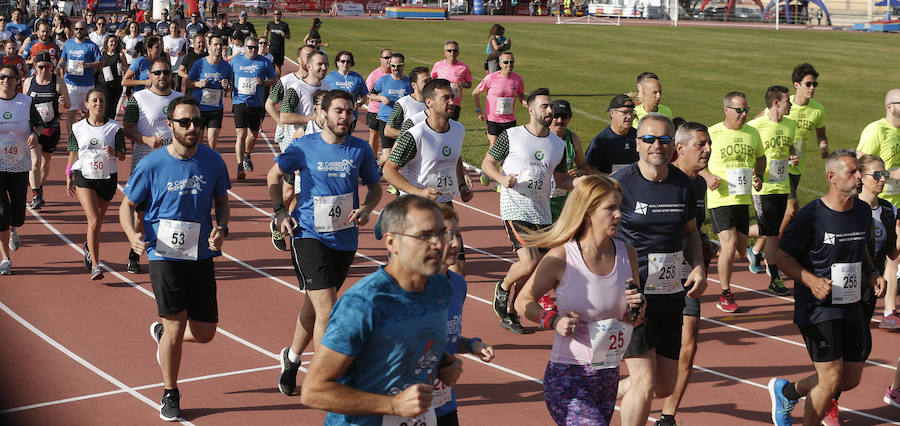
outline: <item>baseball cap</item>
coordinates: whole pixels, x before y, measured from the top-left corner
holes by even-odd
[[[240,16],[243,17],[247,17],[248,15],[247,11],[243,10],[240,12]]]
[[[635,103],[628,95],[622,94],[614,97],[610,102],[608,110],[624,107],[631,108],[635,108]]]
[[[573,116],[569,102],[564,100],[554,100],[551,105],[552,107],[552,113],[554,116],[559,115],[564,115],[569,117]]]
[[[191,15],[191,17],[200,17],[200,16],[199,12],[193,12]]]
[[[52,62],[51,56],[49,52],[45,51],[41,51],[35,56],[34,63],[45,62]]]

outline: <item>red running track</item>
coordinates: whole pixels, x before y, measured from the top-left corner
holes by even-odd
[[[76,199],[65,196],[63,168],[65,152],[55,154],[53,172],[44,193],[49,204],[39,212],[30,211],[24,226],[19,229],[23,246],[13,254],[13,275],[0,278],[0,331],[6,344],[0,345],[0,379],[4,384],[0,404],[0,424],[157,424],[162,384],[148,325],[157,318],[148,274],[125,274],[128,243],[116,220],[121,193],[115,196],[104,222],[101,251],[107,278],[93,283],[82,265],[81,246],[85,240],[86,220]],[[275,251],[269,240],[268,224],[271,207],[263,181],[278,148],[269,140],[275,129],[269,119],[254,154],[255,169],[244,182],[233,181],[231,233],[217,267],[220,320],[218,337],[209,345],[186,344],[180,372],[183,415],[190,424],[321,424],[325,413],[304,407],[297,396],[285,397],[276,390],[280,349],[289,343],[302,301],[287,253]],[[694,373],[677,418],[683,425],[768,424],[770,405],[766,385],[772,375],[796,380],[814,371],[792,319],[792,299],[766,294],[764,276],[750,274],[741,262],[733,279],[741,314],[724,314],[714,308],[716,281],[702,300],[701,341]],[[462,334],[481,337],[496,348],[497,358],[489,365],[465,356],[463,377],[457,387],[461,423],[477,425],[550,425],[540,383],[553,340],[549,331],[519,337],[499,328],[489,305],[493,284],[503,276],[514,258],[498,214],[498,194],[476,183],[476,199],[458,204],[467,252],[469,291]],[[900,411],[880,401],[894,373],[900,346],[900,334],[882,331],[873,323],[874,347],[860,386],[841,397],[842,420],[853,425],[900,424]],[[382,245],[372,237],[371,224],[362,229],[357,259],[345,285],[346,289],[387,259]],[[219,146],[234,177],[233,128],[226,125]],[[650,419],[658,418],[661,401],[656,401]],[[128,170],[128,158],[119,167]]]

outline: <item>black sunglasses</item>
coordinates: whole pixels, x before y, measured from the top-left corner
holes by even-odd
[[[882,179],[883,178],[889,178],[890,172],[888,171],[874,171],[870,174],[866,174],[867,176],[871,176],[873,179],[877,181]]]
[[[204,123],[203,119],[199,117],[189,118],[173,119],[169,121],[179,124],[182,128],[188,128],[190,124],[193,124],[195,128],[199,128],[203,127]]]
[[[451,53],[455,53],[459,51],[458,49],[445,49],[446,52]]]
[[[662,145],[666,145],[672,142],[673,138],[667,135],[658,136],[652,135],[646,135],[636,138],[643,142],[649,144],[653,144],[658,140]]]
[[[381,56],[381,59],[387,60],[391,59],[391,56]]]
[[[744,107],[740,108],[736,107],[727,106],[725,107],[734,110],[738,115],[743,114],[749,112],[749,107]]]
[[[157,70],[155,71],[151,71],[150,74],[152,74],[156,76],[165,75],[171,75],[172,71],[170,70]]]
[[[245,48],[250,49],[257,49],[258,47],[258,45],[245,45]]]
[[[805,83],[806,87],[816,87],[820,84],[816,81],[814,82],[807,82]]]

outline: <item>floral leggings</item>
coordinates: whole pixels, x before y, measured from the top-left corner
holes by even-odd
[[[611,419],[615,406],[619,374],[618,367],[609,369],[595,370],[589,365],[574,365],[549,362],[545,373],[543,386],[546,405],[551,416],[558,425],[607,425]]]

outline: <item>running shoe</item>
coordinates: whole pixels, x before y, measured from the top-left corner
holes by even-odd
[[[136,253],[135,254],[131,249],[128,256],[127,272],[134,274],[141,273],[141,269],[139,264],[139,260],[140,256]]]
[[[738,305],[735,303],[733,295],[730,290],[721,295],[719,301],[716,306],[722,311],[728,313],[735,313],[738,309]]]
[[[890,405],[894,407],[900,408],[900,389],[893,389],[890,387],[888,387],[884,396],[883,401],[886,404]]]
[[[160,417],[162,420],[171,422],[182,421],[180,405],[180,395],[178,389],[172,390],[165,390],[161,400]]]
[[[102,269],[99,264],[91,268],[91,280],[102,280],[104,277]]]
[[[879,329],[887,329],[891,330],[900,329],[900,316],[898,316],[898,311],[894,310],[890,315],[884,316],[879,324]]]
[[[386,191],[391,194],[397,195],[398,193],[397,189],[392,185],[388,185]]]
[[[12,265],[10,260],[8,259],[3,259],[0,263],[0,275],[11,275],[11,267]]]
[[[284,347],[281,352],[281,371],[279,379],[278,388],[281,393],[287,396],[291,396],[294,392],[296,387],[296,380],[297,372],[301,364],[299,360],[296,362],[291,362],[289,358],[290,347]]]
[[[545,310],[552,311],[559,311],[557,306],[550,297],[550,296],[545,294],[538,300],[538,304]]]
[[[236,176],[237,180],[243,180],[246,178],[246,174],[244,169],[244,165],[240,162],[237,167],[237,174]]]
[[[92,262],[91,260],[91,256],[89,251],[87,242],[85,242],[83,247],[84,253],[84,264],[85,268],[89,271],[91,271]]]
[[[797,402],[796,400],[790,400],[782,394],[783,388],[789,381],[772,377],[768,384],[768,388],[772,405],[772,412],[771,410],[773,424],[777,426],[789,426],[792,424],[791,413]]]
[[[247,171],[252,172],[254,169],[250,154],[245,154],[243,158],[243,166]]]
[[[31,209],[36,210],[40,210],[44,205],[45,207],[45,202],[42,196],[42,194],[38,193],[33,196],[33,198],[31,204]]]
[[[656,421],[654,426],[677,426],[679,425],[675,422],[674,417],[671,417],[671,419],[666,419],[660,418],[660,419]]]
[[[159,346],[164,329],[164,327],[161,322],[155,321],[150,326],[150,334],[153,339],[157,344],[157,350],[156,357],[158,364],[162,365],[161,364],[159,352]]]
[[[275,218],[270,222],[271,240],[273,245],[277,250],[282,251],[288,251],[286,245],[286,241],[284,236],[279,230],[277,226],[276,219]]]
[[[779,277],[772,279],[768,288],[768,291],[773,294],[780,296],[791,296],[791,290],[786,288],[784,284],[784,280]]]
[[[14,228],[10,228],[10,235],[8,245],[11,251],[16,251],[20,247],[21,241],[19,236],[17,232]]]
[[[485,171],[481,171],[479,177],[480,183],[485,186],[489,186],[490,184],[490,178],[483,172]]]
[[[514,313],[510,313],[506,316],[501,318],[499,325],[504,328],[516,334],[529,334],[533,333],[533,330],[527,329],[521,325],[518,315]]]
[[[746,252],[749,263],[748,268],[751,272],[755,274],[759,274],[765,272],[765,268],[761,262],[763,258],[762,253],[757,254],[753,252],[752,247],[748,247]]]
[[[839,426],[841,425],[838,412],[838,405],[836,400],[832,399],[829,408],[826,413],[821,422],[821,425],[826,426]]]
[[[496,283],[493,295],[492,307],[496,316],[502,319],[506,318],[508,315],[507,311],[508,309],[508,301],[511,291],[502,289],[502,280]]]

